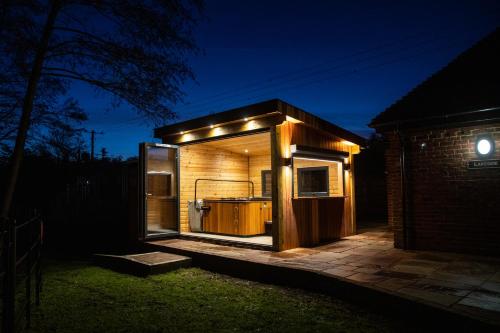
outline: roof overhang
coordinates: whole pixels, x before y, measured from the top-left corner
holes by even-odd
[[[163,139],[168,142],[179,143],[186,141],[192,142],[214,131],[230,128],[232,133],[238,132],[245,133],[268,130],[272,127],[280,124],[286,120],[295,123],[300,123],[339,138],[361,146],[366,146],[366,140],[360,136],[322,119],[283,101],[276,99],[270,100],[201,117],[165,126],[154,129],[154,137]],[[189,139],[183,140],[179,137],[188,135],[192,136]],[[217,138],[221,138],[226,135],[222,132],[217,134]]]

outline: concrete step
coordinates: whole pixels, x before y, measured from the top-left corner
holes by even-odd
[[[97,265],[117,271],[138,276],[144,276],[163,273],[175,270],[179,268],[183,268],[190,267],[192,262],[190,257],[167,253],[161,252],[150,252],[146,253],[121,255],[99,254],[94,254],[94,260]]]

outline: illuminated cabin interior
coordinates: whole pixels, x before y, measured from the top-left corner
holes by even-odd
[[[365,139],[280,100],[272,100],[162,127],[155,130],[155,136],[162,139],[162,144],[142,144],[141,149],[143,194],[141,207],[140,236],[144,240],[162,237],[178,237],[228,243],[234,242],[279,251],[302,246],[314,246],[353,234],[355,230],[353,156],[359,152]]]

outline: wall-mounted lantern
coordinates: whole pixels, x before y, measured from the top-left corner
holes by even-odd
[[[475,145],[475,150],[478,156],[482,158],[485,158],[490,156],[494,154],[495,150],[495,143],[491,136],[487,135],[479,135],[477,139]]]

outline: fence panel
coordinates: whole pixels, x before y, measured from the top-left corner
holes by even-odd
[[[2,263],[0,270],[0,276],[2,279],[2,332],[8,333],[15,332],[19,329],[24,314],[25,323],[26,327],[30,327],[31,320],[32,300],[32,283],[34,278],[35,284],[35,304],[39,306],[42,281],[41,267],[43,226],[42,218],[37,214],[36,216],[24,222],[19,224],[14,220],[2,220],[0,226],[0,247]],[[16,295],[18,290],[18,286],[23,284],[24,281],[25,286],[22,291],[23,297],[19,299],[21,304],[16,304]],[[17,308],[22,308],[18,312]]]

